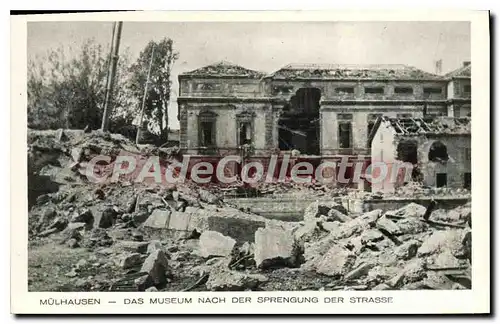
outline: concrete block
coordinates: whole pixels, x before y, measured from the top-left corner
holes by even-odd
[[[338,245],[333,245],[328,251],[322,258],[319,262],[317,266],[317,272],[328,276],[343,276],[347,274],[351,269],[356,259],[356,256],[346,249]]]
[[[182,231],[188,231],[190,227],[190,223],[191,215],[190,213],[181,212],[177,211],[172,211],[170,215],[170,217],[169,221],[166,225],[167,230],[168,229]]]
[[[199,239],[200,253],[202,257],[226,256],[230,256],[232,253],[236,243],[236,241],[230,237],[222,235],[223,234],[213,231],[206,231],[201,234]]]
[[[267,268],[279,266],[288,266],[293,267],[298,265],[298,247],[295,243],[294,236],[291,231],[286,231],[273,228],[260,228],[255,233],[255,260],[257,267],[263,268]]]
[[[166,228],[167,224],[168,224],[171,212],[168,210],[163,210],[157,209],[153,211],[153,212],[147,219],[143,224],[144,227],[154,228],[161,229]]]

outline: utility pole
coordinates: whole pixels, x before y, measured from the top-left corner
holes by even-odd
[[[107,82],[106,93],[104,108],[103,118],[101,128],[102,131],[107,131],[109,127],[109,118],[111,114],[112,90],[113,92],[114,78],[116,73],[116,69],[119,56],[119,49],[123,22],[115,22],[113,26],[113,31],[111,53],[111,58],[110,62]]]
[[[109,74],[109,70],[111,65],[113,54],[113,42],[115,38],[116,28],[116,23],[113,23],[112,36],[111,41],[108,58],[107,62],[108,72],[107,76],[106,77],[106,84],[105,95],[105,99],[106,101],[108,90]]]
[[[150,77],[152,66],[154,55],[155,48],[155,44],[153,44],[151,54],[149,66],[146,80],[143,97],[141,109],[140,118],[136,134],[136,144],[139,144],[140,134],[142,130],[145,106],[147,96],[148,86],[150,81]]]

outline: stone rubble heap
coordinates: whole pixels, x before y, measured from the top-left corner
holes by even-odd
[[[74,289],[155,291],[222,290],[271,290],[276,286],[297,290],[304,286],[318,290],[465,289],[471,289],[471,203],[449,210],[434,209],[412,203],[393,211],[374,210],[361,214],[350,214],[339,202],[315,202],[307,207],[302,222],[283,222],[245,212],[225,204],[218,192],[187,185],[170,188],[121,183],[96,186],[79,178],[77,165],[85,164],[93,155],[112,152],[118,147],[140,150],[124,139],[106,135],[64,134],[51,138],[38,134],[30,135],[29,161],[34,175],[53,175],[57,181],[64,175],[56,190],[36,195],[29,213],[30,244],[43,244],[51,240],[72,249],[85,249],[95,253],[91,260],[82,259],[66,275],[74,281]],[[307,280],[311,285],[293,286],[293,282],[304,284]],[[90,270],[97,275],[85,279]],[[107,274],[103,280],[98,279],[100,274]],[[69,136],[64,142],[60,136]]]

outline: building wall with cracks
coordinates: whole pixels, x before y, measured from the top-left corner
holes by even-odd
[[[446,175],[446,183],[444,186],[451,188],[470,188],[471,166],[471,140],[470,135],[460,134],[454,134],[450,135],[438,135],[418,138],[418,165],[423,176],[423,184],[427,186],[436,187],[443,186],[438,183],[439,174]],[[443,161],[429,160],[429,154],[432,146],[439,142],[442,143],[446,148],[448,160]]]
[[[243,144],[251,145],[251,155],[264,157],[273,154],[297,151],[304,156],[336,161],[345,156],[356,160],[370,158],[374,146],[368,142],[370,132],[378,117],[385,116],[400,118],[431,116],[465,116],[470,114],[470,86],[470,77],[458,77],[446,78],[403,66],[398,77],[398,68],[380,76],[380,70],[359,70],[319,71],[312,69],[296,70],[284,68],[272,74],[258,72],[224,62],[179,75],[180,90],[178,99],[181,147],[186,154],[218,156],[241,153]],[[438,173],[442,165],[428,166],[427,183],[432,184],[430,172]],[[449,172],[456,173],[452,167],[448,165]],[[348,75],[338,77],[338,73]]]
[[[392,117],[406,116],[407,117],[422,117],[422,110],[418,107],[407,105],[402,105],[397,108],[388,105],[372,107],[361,105],[351,105],[353,106],[342,105],[332,106],[324,106],[321,112],[321,139],[322,155],[369,155],[371,149],[368,142],[369,131],[378,117],[382,115]],[[338,128],[334,127],[340,122],[346,120],[350,120],[352,127],[352,137],[350,141],[351,144],[349,148],[341,148],[339,144],[339,139]]]
[[[266,125],[272,113],[270,102],[262,99],[263,85],[259,79],[235,78],[180,78],[180,97],[178,101],[178,113],[181,127],[180,136],[180,144],[187,154],[207,154],[214,155],[236,153],[240,145],[238,134],[238,128],[243,124],[249,127],[247,136],[251,138],[255,151],[260,152],[266,148]],[[202,128],[210,124],[210,130],[202,134]]]
[[[410,181],[419,181],[425,186],[434,187],[461,188],[470,189],[471,183],[471,139],[470,134],[435,134],[404,136],[397,134],[393,128],[383,123],[373,137],[371,154],[372,164],[379,162],[388,167],[388,175],[380,181],[375,181],[371,184],[372,192],[392,193],[399,187]],[[405,169],[402,163],[409,163],[411,169]],[[373,176],[379,176],[381,172],[372,170]],[[434,148],[439,146],[440,150],[437,154]],[[391,176],[395,171],[396,177]],[[403,152],[406,147],[407,151]]]
[[[369,154],[370,148],[367,142],[369,130],[379,115],[420,117],[424,113],[441,116],[448,114],[447,99],[447,82],[443,80],[371,80],[329,79],[323,80],[315,78],[285,79],[261,74],[241,76],[188,75],[180,75],[179,117],[181,128],[180,143],[190,154],[207,152],[200,141],[200,113],[207,111],[213,112],[215,121],[213,149],[225,151],[236,150],[240,147],[237,116],[243,112],[253,112],[255,116],[251,124],[252,143],[256,154],[269,154],[269,150],[287,150],[280,146],[280,121],[286,113],[286,109],[301,90],[308,89],[318,90],[320,94],[317,129],[319,127],[318,138],[319,148],[315,153],[300,152],[307,155],[320,155],[324,156]],[[339,137],[343,136],[339,130],[340,124],[349,123],[349,133],[340,141]],[[291,137],[300,141],[300,134]]]
[[[239,125],[244,120],[248,120],[251,128],[249,132],[255,150],[259,152],[266,149],[266,123],[267,115],[271,114],[269,105],[256,103],[249,104],[229,103],[211,103],[202,105],[196,104],[184,104],[183,110],[186,115],[185,128],[187,130],[181,142],[185,147],[187,154],[227,154],[236,153],[240,145],[237,134]],[[210,143],[204,142],[200,134],[204,117],[207,121],[213,121],[213,127],[209,136],[212,136]]]
[[[461,117],[471,116],[472,113],[471,108],[471,97],[472,93],[471,82],[471,66],[470,62],[464,62],[463,67],[451,72],[445,76],[448,78],[447,94],[448,96],[448,116]]]

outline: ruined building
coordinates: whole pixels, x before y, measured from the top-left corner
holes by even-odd
[[[178,117],[180,121],[180,146],[186,154],[216,158],[231,154],[239,154],[244,145],[251,147],[251,156],[264,158],[273,154],[283,154],[287,152],[300,152],[299,156],[314,161],[338,161],[345,156],[353,161],[370,161],[371,143],[367,140],[378,117],[383,116],[399,118],[434,116],[464,117],[470,115],[470,64],[464,62],[464,67],[444,76],[435,75],[406,65],[344,65],[290,64],[270,74],[263,73],[226,62],[221,62],[179,75]],[[352,170],[348,169],[345,176],[352,174]]]
[[[395,177],[396,181],[390,181],[390,177],[385,177],[383,181],[371,183],[372,191],[381,192],[392,192],[407,181],[418,181],[427,186],[471,189],[471,146],[470,117],[444,117],[402,118],[381,117],[376,123],[370,136],[372,161],[374,167],[376,162],[382,162],[382,165],[389,166],[389,172],[399,173],[400,177]],[[402,168],[398,170],[401,162],[407,163],[412,167],[408,169],[407,179],[404,173],[406,169]]]
[[[464,62],[463,67],[449,73],[445,77],[448,82],[447,95],[449,112],[448,110],[448,116],[462,117],[471,115],[471,67],[470,62]]]

